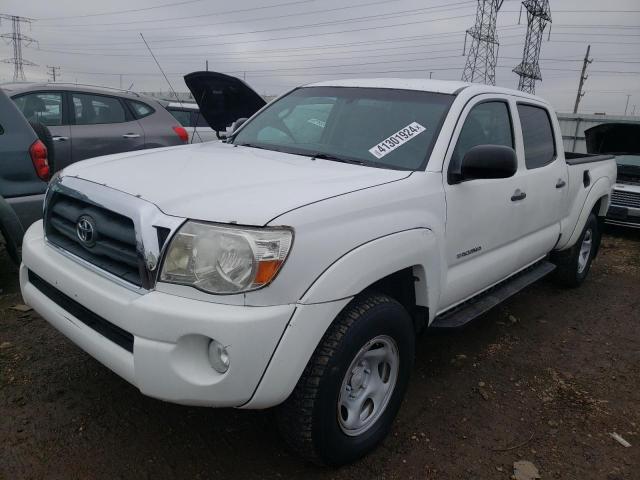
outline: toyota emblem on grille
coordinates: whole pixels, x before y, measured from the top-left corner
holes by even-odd
[[[96,231],[95,222],[93,218],[87,215],[82,215],[78,220],[76,224],[76,233],[78,238],[83,245],[89,247],[93,246],[95,243],[96,235]]]

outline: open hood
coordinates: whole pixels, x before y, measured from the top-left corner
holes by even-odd
[[[605,123],[585,130],[585,135],[587,148],[587,152],[593,154],[629,154],[640,155],[640,125],[627,123]]]
[[[184,80],[200,109],[202,115],[212,129],[218,132],[223,131],[239,118],[247,118],[251,116],[266,104],[265,100],[243,81],[235,77],[216,72],[200,71],[185,75]]]

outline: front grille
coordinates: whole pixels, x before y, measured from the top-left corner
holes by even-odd
[[[29,282],[43,294],[59,306],[84,324],[129,352],[133,353],[134,341],[133,335],[96,314],[63,293],[50,284],[33,272],[29,270],[28,275]]]
[[[635,208],[640,208],[640,193],[622,191],[618,190],[614,190],[612,194],[612,205],[628,207]]]
[[[129,218],[84,200],[59,193],[55,193],[49,200],[45,222],[46,235],[48,240],[59,247],[85,260],[93,265],[137,286],[142,286],[142,266],[138,258],[134,222]],[[84,242],[79,235],[79,224],[80,220],[85,220],[86,230],[92,232]]]

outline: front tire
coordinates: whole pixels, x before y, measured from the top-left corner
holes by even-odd
[[[566,251],[556,252],[553,259],[557,266],[554,276],[555,282],[564,287],[574,288],[580,286],[586,278],[588,274],[593,260],[599,247],[601,236],[600,229],[597,217],[592,212],[587,220],[586,224],[581,235],[575,245]]]
[[[387,435],[401,404],[408,382],[414,359],[415,339],[412,321],[406,310],[394,299],[382,294],[368,293],[357,297],[338,315],[315,350],[291,396],[278,410],[277,416],[279,428],[287,444],[297,453],[316,464],[337,466],[354,461],[375,448]]]

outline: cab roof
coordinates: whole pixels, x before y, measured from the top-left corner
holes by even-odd
[[[448,94],[457,94],[463,91],[467,94],[471,95],[483,93],[497,93],[517,96],[547,103],[539,97],[527,93],[512,89],[487,85],[483,84],[458,81],[411,78],[361,78],[355,79],[329,80],[305,85],[305,87],[318,86],[352,87],[369,88],[382,88],[412,90]]]

